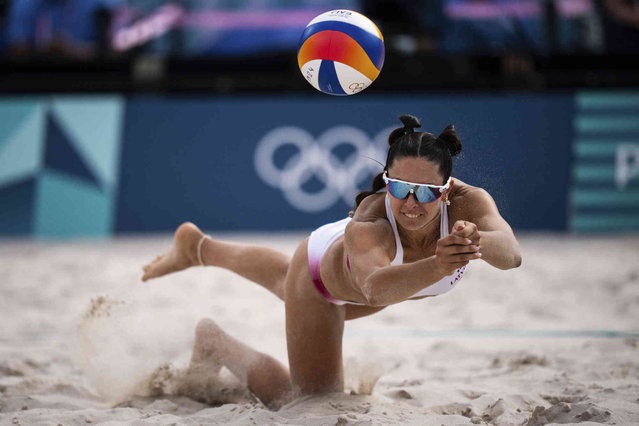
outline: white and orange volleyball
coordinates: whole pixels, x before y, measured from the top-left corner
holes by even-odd
[[[319,15],[308,24],[300,39],[297,56],[299,67],[305,79],[316,89],[328,94],[342,96],[358,93],[368,87],[379,75],[383,65],[385,53],[383,37],[377,26],[369,19],[358,12],[347,10],[333,10]]]

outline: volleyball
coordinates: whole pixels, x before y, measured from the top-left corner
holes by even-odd
[[[316,16],[306,27],[300,39],[297,57],[300,70],[307,81],[318,90],[326,94],[344,96],[358,93],[367,88],[379,75],[383,65],[385,53],[383,37],[377,26],[365,16],[357,12],[348,10],[332,10]]]

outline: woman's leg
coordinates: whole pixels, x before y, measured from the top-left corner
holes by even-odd
[[[290,261],[290,257],[282,252],[266,247],[261,246],[226,242],[209,238],[205,238],[201,246],[201,256],[204,264],[208,266],[218,266],[232,271],[262,286],[284,300],[284,281]],[[204,234],[194,224],[187,222],[178,227],[175,233],[173,246],[166,254],[159,256],[151,263],[144,267],[143,281],[155,278],[193,266],[200,265],[197,252],[200,241]]]
[[[292,385],[296,396],[303,395],[343,391],[344,384],[342,354],[342,342],[345,314],[345,307],[331,304],[324,299],[314,287],[308,266],[307,240],[299,246],[292,259],[286,281],[286,331],[289,363]]]
[[[213,321],[209,319],[203,319],[198,323],[195,333],[195,341],[190,366],[191,371],[203,368],[217,370],[224,365],[261,400],[269,408],[276,409],[288,401],[291,395],[291,385],[289,373],[286,367],[272,357],[254,350],[227,334]]]
[[[348,306],[339,306],[328,303],[314,288],[308,267],[307,240],[300,245],[291,261],[282,253],[263,247],[236,244],[207,239],[203,244],[202,256],[205,264],[224,267],[258,283],[286,300],[286,318],[288,353],[291,372],[274,358],[254,350],[227,334],[210,319],[201,320],[196,329],[196,336],[190,367],[218,369],[224,365],[247,385],[256,396],[269,407],[274,408],[286,402],[293,394],[298,395],[343,391],[342,338],[345,318],[352,319],[372,314],[382,308]],[[199,264],[197,257],[197,246],[203,234],[196,226],[186,222],[176,231],[174,244],[170,251],[145,267],[144,281]]]
[[[342,340],[345,312],[345,307],[329,304],[313,287],[307,263],[306,241],[300,245],[293,258],[286,280],[286,331],[290,370],[290,374],[284,366],[276,360],[245,345],[227,334],[211,320],[205,319],[198,324],[191,363],[192,368],[202,368],[218,369],[224,365],[239,378],[263,402],[271,408],[276,408],[287,402],[290,398],[304,395],[343,391]]]

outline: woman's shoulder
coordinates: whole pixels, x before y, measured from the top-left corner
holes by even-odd
[[[452,191],[450,199],[451,199],[451,204],[454,200],[461,201],[472,201],[493,200],[488,191],[480,187],[471,185],[460,180],[461,179],[454,178],[454,182]]]
[[[473,217],[477,214],[482,215],[486,209],[492,209],[495,205],[493,198],[485,189],[477,186],[473,186],[455,178],[453,189],[449,198],[451,203],[450,210],[453,217],[464,218],[468,219]]]
[[[354,222],[373,222],[379,219],[386,219],[385,200],[385,192],[383,193],[378,193],[370,195],[362,200],[358,207],[356,209],[352,217]]]
[[[368,244],[373,242],[377,243],[387,240],[394,243],[394,238],[392,228],[386,214],[384,199],[385,195],[382,193],[369,195],[362,201],[355,211],[352,219],[348,224],[345,231],[345,237],[353,243],[364,244]]]

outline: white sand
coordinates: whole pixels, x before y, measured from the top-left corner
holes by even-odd
[[[196,322],[205,315],[212,318],[233,335],[286,363],[283,303],[259,287],[228,272],[212,268],[197,268],[147,283],[139,281],[142,265],[170,246],[171,235],[138,238],[121,238],[106,242],[48,243],[0,239],[0,424],[43,425],[131,424],[310,425],[448,425],[488,423],[499,425],[538,425],[550,423],[639,424],[639,241],[636,236],[579,238],[556,236],[519,235],[525,259],[522,268],[503,272],[477,260],[455,290],[440,297],[396,305],[375,315],[347,323],[344,344],[347,393],[294,401],[277,412],[270,412],[252,398],[226,369],[218,376],[184,377]],[[235,235],[226,238],[269,244],[291,253],[302,235]],[[626,336],[602,337],[607,330],[631,332]]]

